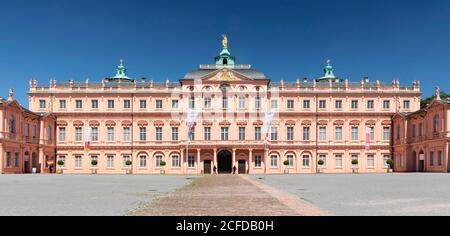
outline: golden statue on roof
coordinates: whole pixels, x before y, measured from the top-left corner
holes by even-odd
[[[223,39],[223,47],[226,48],[228,47],[228,39],[226,35],[224,34],[222,35]]]

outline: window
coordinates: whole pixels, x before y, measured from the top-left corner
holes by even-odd
[[[367,165],[369,168],[373,168],[375,165],[374,155],[368,155],[367,158]]]
[[[41,109],[45,109],[46,107],[46,101],[44,100],[40,100],[39,102],[40,106],[39,104],[40,108]]]
[[[172,158],[172,167],[180,167],[180,159],[178,155],[173,155]]]
[[[261,109],[261,97],[257,96],[256,98],[255,96],[255,109]]]
[[[322,141],[326,141],[326,127],[319,127],[319,140]]]
[[[358,155],[351,155],[351,160],[354,161],[354,160],[358,161],[359,158]],[[359,166],[358,165],[357,163],[356,165],[352,165],[355,167]]]
[[[310,100],[304,100],[303,103],[303,108],[306,109],[310,109]]]
[[[410,101],[409,100],[405,100],[403,103],[403,108],[406,109],[410,109]]]
[[[351,103],[351,109],[358,109],[358,100],[352,100]]]
[[[319,160],[322,160],[324,164],[321,166],[326,166],[326,155],[322,154],[320,155],[319,156]]]
[[[246,128],[244,127],[239,127],[239,140],[241,141],[245,141],[246,137]]]
[[[114,128],[112,127],[108,127],[107,130],[107,140],[111,142],[114,141]]]
[[[276,127],[271,127],[271,140],[273,141],[277,141],[278,139],[278,128]]]
[[[422,137],[423,135],[423,123],[420,123],[419,126],[419,137]]]
[[[383,103],[383,108],[386,109],[390,109],[390,101],[388,100],[384,100]]]
[[[295,166],[294,165],[294,156],[292,155],[287,155],[286,158],[288,162],[288,166],[291,167]]]
[[[92,100],[91,103],[91,108],[94,109],[98,109],[98,100]]]
[[[288,100],[287,103],[287,108],[289,109],[293,109],[294,107],[294,100]]]
[[[114,156],[107,156],[107,168],[114,168]]]
[[[436,114],[433,119],[433,132],[435,133],[439,132],[439,115]]]
[[[66,100],[60,100],[59,102],[60,106],[60,109],[66,109]]]
[[[374,134],[375,130],[374,127],[370,127],[370,139],[373,143],[375,140],[375,132]]]
[[[239,99],[239,109],[245,109],[246,105],[246,100],[244,96],[240,96]]]
[[[14,167],[19,167],[19,154],[17,151],[14,155]],[[47,165],[47,162],[46,163]]]
[[[357,127],[352,127],[351,130],[352,140],[355,141],[359,140],[359,128]]]
[[[12,162],[11,161],[11,154],[12,153],[8,152],[6,154],[6,165],[7,167],[11,167]]]
[[[114,109],[115,105],[115,101],[113,100],[108,100],[108,109]]]
[[[383,158],[383,163],[385,168],[389,168],[391,166],[388,164],[388,160],[390,160],[390,156],[388,155],[384,155]]]
[[[47,128],[47,139],[48,141],[52,141],[52,136],[53,138],[52,133],[52,128],[53,127],[49,126]]]
[[[401,136],[401,129],[400,125],[397,125],[397,140],[400,140]]]
[[[310,139],[310,128],[308,127],[304,127],[303,130],[303,140],[305,141],[309,141]]]
[[[206,141],[210,141],[211,139],[211,127],[205,127],[204,130],[204,140]]]
[[[145,100],[140,100],[140,109],[146,109],[147,107],[147,101]]]
[[[140,127],[140,141],[146,141],[147,139],[147,134],[146,130],[147,131],[146,127]]]
[[[228,109],[228,97],[222,97],[222,108],[224,109]]]
[[[188,167],[190,168],[194,168],[195,166],[195,157],[193,156],[189,156],[188,159]]]
[[[76,109],[82,109],[83,108],[83,104],[82,100],[76,100]]]
[[[155,165],[157,168],[162,167],[161,164],[162,159],[163,161],[163,156],[159,155],[158,154],[155,158],[156,163],[155,164]]]
[[[128,127],[124,127],[123,130],[123,138],[125,142],[127,142],[131,140],[130,133],[130,128]]]
[[[204,102],[204,104],[205,108],[210,109],[211,107],[211,97],[205,97]]]
[[[255,127],[255,140],[261,140],[261,127]]]
[[[179,129],[177,128],[172,128],[172,141],[178,141],[179,139]]]
[[[255,167],[259,168],[260,167],[262,166],[262,160],[261,156],[257,155],[259,156],[255,156]]]
[[[273,167],[277,167],[278,165],[278,156],[274,155],[272,155],[271,158],[271,166]]]
[[[229,140],[229,136],[228,133],[229,135],[228,131],[229,133],[229,128],[225,127],[222,127],[221,130],[221,140],[223,141],[227,141]]]
[[[438,151],[438,166],[442,166],[443,164],[443,152],[442,151]]]
[[[278,109],[278,100],[272,100],[271,103],[271,108],[274,109]]]
[[[75,156],[75,168],[82,168],[82,157],[80,156]]]
[[[335,108],[338,109],[342,109],[342,100],[336,100],[335,103]]]
[[[189,107],[190,109],[194,109],[195,107],[195,97],[189,97]]]
[[[145,155],[140,155],[139,159],[140,161],[140,167],[143,168],[147,167],[147,156]]]
[[[15,134],[16,132],[16,126],[15,117],[11,115],[9,122],[9,131],[11,134]]]
[[[383,130],[383,139],[386,141],[390,140],[390,128],[388,127],[384,127]]]
[[[324,100],[320,100],[319,103],[319,108],[321,109],[325,109],[326,107],[326,101]]]
[[[335,136],[336,140],[341,141],[342,139],[342,127],[336,127],[335,134],[336,138]]]
[[[188,132],[189,138],[189,140],[195,140],[195,129],[193,129]]]
[[[94,167],[94,165],[92,165],[92,162],[95,161],[97,162],[97,166],[98,164],[98,157],[96,156],[91,156],[91,162],[91,166]]]
[[[287,140],[289,141],[293,141],[294,139],[294,127],[287,127]]]
[[[59,141],[65,141],[66,139],[66,128],[62,127],[60,127],[59,130]]]
[[[75,140],[78,142],[82,141],[82,129],[81,127],[77,127],[75,130]]]
[[[412,135],[411,133],[412,138],[415,138],[416,136],[416,126],[414,123],[412,126],[412,131],[411,129]]]
[[[130,109],[131,107],[131,101],[129,100],[124,100],[124,109]]]
[[[303,167],[309,167],[310,165],[310,156],[308,155],[303,155],[302,159],[302,163]]]
[[[172,100],[172,108],[174,109],[178,109],[179,107],[179,101],[177,100]]]
[[[123,167],[127,167],[126,163],[127,161],[131,161],[131,160],[130,156],[126,155],[124,156],[123,157]]]
[[[91,127],[91,135],[92,133],[91,137],[91,141],[98,141],[98,129],[97,127],[93,127],[92,129]]]
[[[430,154],[429,163],[430,161],[429,165],[431,166],[434,166],[435,159],[434,156],[434,151],[431,151]]]
[[[59,156],[58,161],[62,161],[64,163],[61,167],[63,168],[66,167],[66,163],[65,156]]]
[[[374,100],[368,100],[367,103],[367,109],[374,109]]]
[[[335,164],[336,168],[341,168],[342,166],[342,155],[336,155],[335,158]]]
[[[162,109],[163,107],[163,101],[161,100],[156,100],[156,109]]]
[[[162,129],[161,127],[157,127],[156,130],[156,141],[162,141]]]
[[[30,124],[27,123],[25,127],[25,136],[28,137],[29,137],[30,131]]]

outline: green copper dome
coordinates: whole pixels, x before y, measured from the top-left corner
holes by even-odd
[[[317,82],[330,81],[330,80],[334,82],[340,82],[344,81],[336,76],[335,76],[333,67],[331,64],[331,60],[327,60],[327,64],[325,68],[324,69],[324,76],[316,80]]]
[[[117,82],[115,81],[133,82],[134,80],[126,75],[126,71],[127,71],[126,67],[124,65],[124,61],[122,60],[120,60],[120,64],[117,67],[116,71],[117,71],[115,76],[113,77],[107,78],[107,80]]]

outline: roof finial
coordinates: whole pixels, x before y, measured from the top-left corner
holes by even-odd
[[[324,70],[325,76],[327,78],[334,78],[335,76],[334,77],[333,67],[331,65],[331,61],[329,58],[326,62],[327,65],[326,66]]]
[[[228,36],[227,38],[226,34],[224,34],[222,35],[223,39],[222,44],[223,42],[223,48],[228,48]]]
[[[117,72],[116,77],[126,77],[126,67],[124,65],[124,60],[122,59],[120,59],[120,63],[118,67],[117,68]]]
[[[9,90],[9,96],[8,101],[10,101],[14,100],[14,90],[15,89],[11,88]]]
[[[438,86],[436,86],[436,100],[443,100],[441,98],[440,87]]]

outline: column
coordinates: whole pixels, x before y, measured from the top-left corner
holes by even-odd
[[[233,149],[232,152],[232,159],[233,157],[232,162],[233,163],[232,170],[232,174],[235,166],[236,168],[236,172],[237,172],[236,157],[236,149]]]
[[[201,164],[200,166],[201,162],[200,164],[201,160],[201,155],[200,157],[201,153],[201,149],[197,149],[197,171],[200,175],[201,173]]]
[[[39,149],[39,168],[41,168],[36,171],[39,173],[43,173],[45,165],[45,162],[44,151],[42,147],[40,148]]]
[[[4,145],[0,144],[0,174],[4,173],[3,172],[3,165],[4,153],[3,146]]]
[[[1,111],[0,109],[0,138],[3,138],[4,127],[5,121],[4,111]],[[0,162],[1,164],[1,160]]]
[[[213,170],[214,172],[214,168],[215,166],[216,170],[214,174],[217,174],[218,173],[217,164],[217,149],[214,149],[214,157]]]
[[[44,143],[44,137],[45,139],[44,132],[44,120],[41,120],[40,123],[40,129],[39,140],[39,144],[43,145]]]
[[[250,174],[252,173],[252,169],[254,165],[253,164],[253,149],[249,149],[249,166],[248,173]]]
[[[185,163],[184,156],[185,156],[184,153],[184,149],[181,149],[180,152],[180,164],[182,169],[182,173],[187,174]]]

